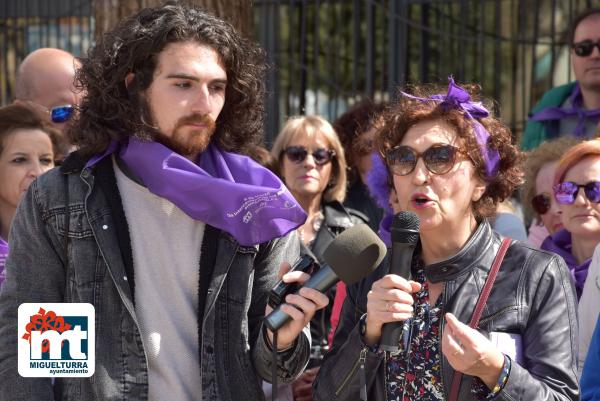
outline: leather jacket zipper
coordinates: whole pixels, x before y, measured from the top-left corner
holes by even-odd
[[[363,372],[364,374],[364,364],[366,360],[367,348],[368,347],[364,347],[360,352],[359,357],[354,364],[352,368],[336,391],[334,396],[338,397],[341,392],[347,384],[348,382],[356,372],[360,365],[362,365]]]

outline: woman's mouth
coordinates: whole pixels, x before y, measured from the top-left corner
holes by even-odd
[[[431,205],[432,203],[431,199],[426,196],[422,194],[416,194],[411,197],[411,202],[414,208],[419,209],[427,207]]]

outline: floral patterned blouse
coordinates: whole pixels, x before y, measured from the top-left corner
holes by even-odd
[[[389,354],[386,367],[386,380],[388,400],[393,401],[445,401],[443,385],[441,379],[441,335],[440,320],[443,307],[443,294],[439,296],[434,306],[430,308],[429,299],[428,284],[422,269],[422,262],[419,262],[418,271],[413,279],[422,285],[421,290],[414,294],[414,318],[412,319],[409,346],[409,352],[405,352],[404,339],[400,339],[400,349],[398,353]],[[477,377],[473,382],[472,392],[475,400],[484,400],[493,398],[497,393],[490,391]]]

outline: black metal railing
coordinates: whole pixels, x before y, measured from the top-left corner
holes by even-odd
[[[547,88],[573,79],[564,35],[570,18],[586,7],[600,6],[600,1],[582,0],[253,0],[256,38],[265,49],[272,68],[268,76],[269,97],[266,131],[267,143],[273,140],[286,116],[307,113],[320,113],[330,120],[335,118],[361,97],[369,97],[379,100],[394,99],[399,87],[407,83],[444,82],[452,74],[458,82],[480,82],[484,94],[498,101],[500,114],[516,133],[521,130],[531,107]],[[84,54],[93,39],[92,0],[1,0],[0,5],[0,104],[6,104],[13,100],[15,69],[26,54],[39,47],[59,47],[78,55]]]
[[[498,101],[501,117],[518,133],[522,129],[530,108],[548,88],[573,79],[564,35],[571,17],[586,7],[599,6],[598,1],[571,0],[282,0],[254,0],[257,36],[275,68],[270,72],[269,81],[271,93],[267,125],[268,139],[272,139],[286,116],[295,114],[319,113],[332,120],[359,98],[368,97],[380,100],[394,99],[399,87],[407,83],[445,83],[448,76],[453,75],[457,81],[481,83],[484,94]]]
[[[29,52],[42,47],[52,47],[59,48],[69,51],[77,56],[84,54],[90,45],[93,31],[93,21],[91,13],[91,0],[1,0],[0,5],[0,104],[6,104],[13,100],[16,71],[19,63]]]

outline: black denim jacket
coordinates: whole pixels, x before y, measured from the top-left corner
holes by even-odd
[[[36,401],[57,399],[78,401],[95,400],[146,400],[148,388],[147,358],[141,338],[134,306],[134,277],[129,235],[110,157],[91,168],[84,168],[85,162],[75,153],[61,166],[40,177],[33,183],[19,206],[11,231],[7,275],[0,299],[0,400]],[[207,269],[213,272],[207,280],[200,283],[200,309],[198,318],[202,391],[201,398],[205,401],[264,400],[260,378],[271,379],[271,355],[262,324],[269,292],[276,282],[281,261],[294,261],[299,253],[299,242],[295,233],[257,246],[241,246],[229,234],[210,227],[205,233],[200,268],[205,277]],[[24,379],[17,374],[17,307],[24,302],[90,302],[96,309],[96,370],[91,378],[56,379],[53,386],[50,379]],[[310,349],[310,335],[306,329],[293,348],[282,356],[278,370],[279,382],[289,382],[299,375],[308,361]],[[65,179],[68,184],[68,204],[65,187]]]

